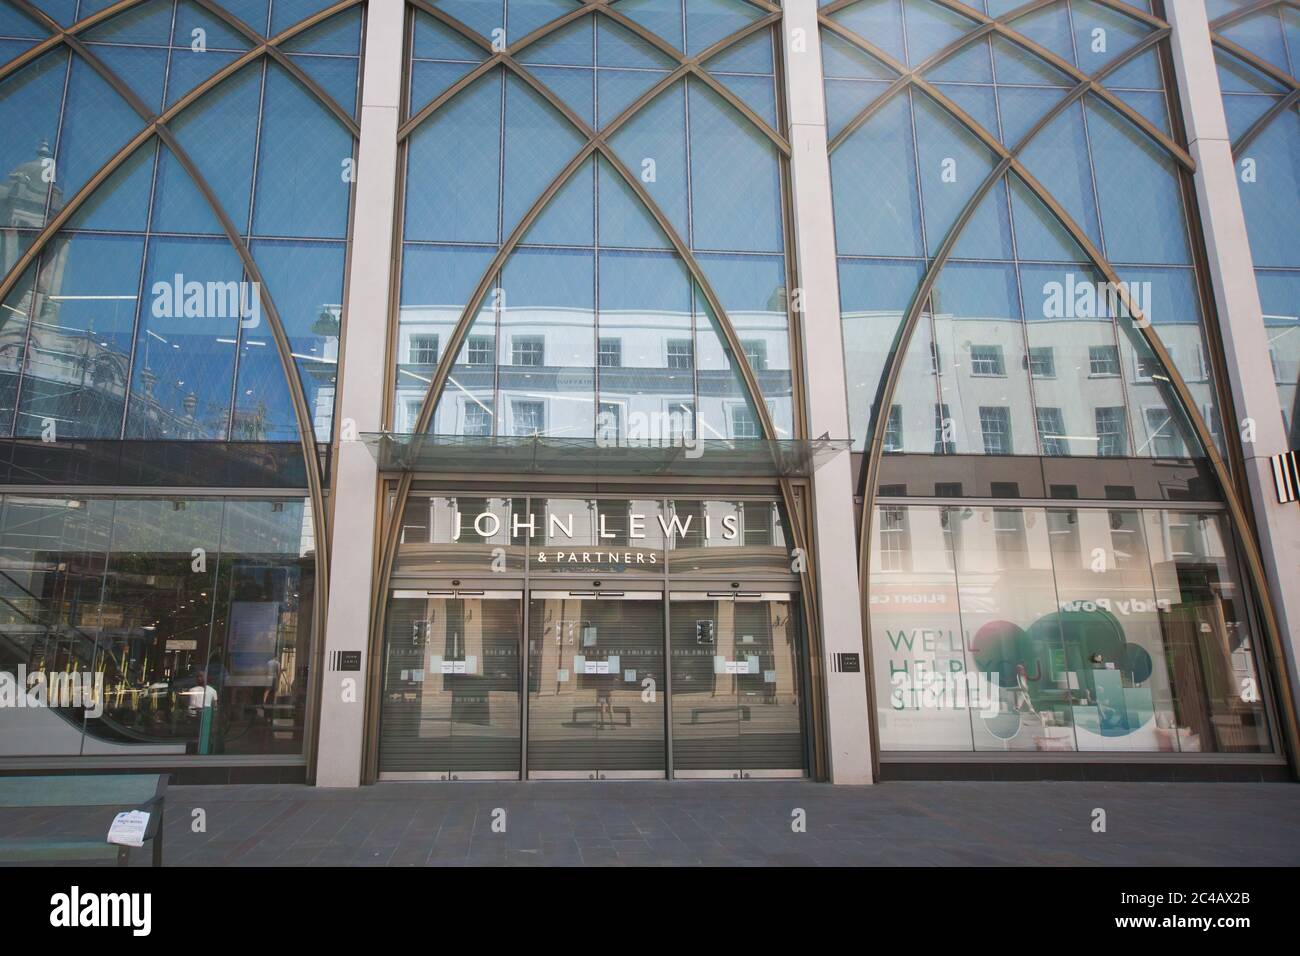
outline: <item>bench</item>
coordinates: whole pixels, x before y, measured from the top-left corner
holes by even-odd
[[[600,713],[601,705],[585,705],[572,708],[570,727],[579,725],[578,714],[588,712],[595,712],[597,717],[597,725],[603,725],[603,720]],[[612,725],[615,715],[622,714],[624,718],[624,726],[631,727],[631,708],[624,706],[605,707],[610,713]],[[592,722],[586,722],[588,726]]]
[[[165,792],[169,777],[165,774],[106,774],[102,775],[64,775],[0,777],[0,808],[48,808],[103,807],[119,810],[140,809],[150,813],[144,840],[152,843],[152,866],[162,866],[162,829]],[[106,817],[102,833],[95,836],[0,837],[0,863],[49,861],[66,862],[106,859],[115,860],[118,866],[128,865],[131,847],[106,843],[106,838],[111,817]]]
[[[746,704],[711,708],[692,708],[690,723],[694,725],[703,723],[710,724],[722,723],[722,721],[700,721],[701,715],[724,714],[735,713],[740,721],[749,721],[751,717],[750,708]]]

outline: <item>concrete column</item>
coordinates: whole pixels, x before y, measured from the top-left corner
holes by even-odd
[[[1300,507],[1277,502],[1269,456],[1288,450],[1279,398],[1270,365],[1267,331],[1264,322],[1215,62],[1203,0],[1165,0],[1172,31],[1171,42],[1190,153],[1196,162],[1195,187],[1205,234],[1211,276],[1226,354],[1229,382],[1240,423],[1225,422],[1226,435],[1241,434],[1248,418],[1254,422],[1254,441],[1242,444],[1257,530],[1272,596],[1288,653],[1293,696],[1300,707],[1297,676],[1300,650]],[[1268,189],[1262,181],[1249,188]]]
[[[819,35],[817,20],[817,0],[786,0],[783,9],[783,29],[792,157],[794,223],[801,294],[806,403],[811,436],[849,437],[849,428]],[[850,456],[845,452],[825,464],[813,476],[814,543],[822,619],[823,672],[827,675],[826,716],[831,781],[838,784],[871,784],[871,745],[866,677],[866,653],[862,629],[862,600],[857,581],[856,535],[852,515],[854,493]],[[833,668],[834,656],[841,651],[862,654],[862,672],[841,674]]]
[[[359,146],[345,332],[340,361],[338,442],[333,496],[332,563],[326,632],[316,776],[317,786],[354,787],[360,785],[364,731],[366,664],[370,611],[368,593],[374,555],[378,477],[375,461],[356,435],[380,429],[385,398],[383,390],[396,175],[397,143],[403,58],[404,0],[371,0],[368,4]],[[329,667],[337,651],[360,651],[362,671],[335,671]],[[344,681],[355,681],[350,694]]]

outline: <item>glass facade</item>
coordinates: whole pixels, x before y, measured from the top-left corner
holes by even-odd
[[[278,57],[248,57],[248,51],[328,6],[325,2],[242,3],[221,15],[190,1],[150,0],[103,20],[86,21],[102,4],[84,3],[73,47],[58,44],[20,65],[59,24],[27,15],[7,2],[0,10],[0,54],[10,63],[0,84],[0,115],[9,131],[0,161],[7,175],[0,205],[5,272],[22,268],[5,295],[0,368],[0,427],[14,437],[296,441],[299,426],[266,310],[274,308],[285,334],[317,440],[330,441],[355,131],[362,16],[356,5],[281,42]],[[167,135],[141,135],[159,114],[166,118]],[[312,144],[305,163],[300,145]]]
[[[394,431],[413,431],[431,386],[440,386],[427,430],[435,434],[469,436],[562,436],[622,444],[741,437],[794,438],[786,242],[783,206],[784,142],[776,86],[775,17],[747,3],[622,3],[575,17],[573,3],[441,3],[442,20],[416,11],[409,64],[400,315],[395,340]],[[736,342],[757,382],[775,433],[765,435],[739,371]],[[435,372],[454,339],[461,344],[444,381],[435,382]],[[491,61],[497,29],[504,33],[505,63]],[[688,56],[703,61],[700,69],[683,71]]]
[[[967,16],[929,0],[868,0],[835,4],[821,26],[851,428],[858,448],[870,439],[881,385],[890,363],[902,362],[892,413],[901,426],[888,451],[952,454],[1154,457],[1197,454],[1196,443],[1158,373],[1158,362],[1134,323],[1134,314],[1150,323],[1209,421],[1218,422],[1187,216],[1170,129],[1161,47],[1151,24],[1114,6],[1071,0],[1018,15],[992,36],[978,29],[982,3]],[[999,15],[1017,5],[996,2],[988,15]],[[1098,83],[1081,96],[1077,86],[1089,77]],[[901,342],[905,319],[913,319],[909,337]]]
[[[1295,91],[1300,88],[1300,10],[1284,3],[1248,6],[1233,0],[1209,0],[1207,7],[1217,46],[1218,76],[1237,168],[1238,190],[1246,218],[1259,295],[1269,338],[1269,367],[1278,389],[1284,425],[1293,446],[1300,445],[1300,252],[1294,242],[1295,224],[1300,213],[1300,114],[1295,103]]]
[[[1225,448],[1192,223],[1189,161],[1171,131],[1177,112],[1163,23],[1146,3],[968,3],[969,11],[925,0],[864,0],[823,4],[821,36],[850,419],[855,446],[869,452],[875,436],[885,459],[862,467],[878,499],[931,495],[952,504],[877,503],[865,539],[874,699],[881,751],[1259,752],[1273,749],[1259,688],[1257,650],[1224,513],[1105,505],[1096,499],[1219,500],[1216,481],[1194,477],[1210,454],[1196,431]],[[1067,508],[1024,506],[1021,496],[1078,500]],[[1189,403],[1170,384],[1174,372],[1186,387]]]
[[[0,429],[12,484],[39,485],[46,479],[97,487],[94,495],[5,494],[2,517],[4,670],[52,690],[60,680],[90,680],[95,696],[78,707],[8,710],[0,717],[0,755],[95,755],[304,756],[308,737],[320,503],[311,497],[257,497],[311,484],[317,460],[302,449],[331,442],[355,160],[364,4],[309,0],[70,2],[0,3],[0,162],[5,176],[0,191]],[[204,487],[200,495],[146,496],[150,486]]]
[[[1293,2],[1207,0],[1218,84],[1271,352],[1248,370],[1225,341],[1248,316],[1216,286],[1226,254],[1203,217],[1176,66],[1193,56],[1160,0],[121,0],[0,0],[0,773],[27,758],[102,756],[203,768],[243,763],[356,776],[816,775],[843,757],[827,744],[835,720],[891,761],[1025,759],[1278,761],[1290,734],[1284,640],[1259,593],[1268,570],[1248,514],[1233,382],[1271,374],[1293,444],[1300,433],[1300,272],[1293,227],[1300,218],[1300,17]],[[352,678],[365,706],[343,710],[329,689]],[[23,681],[72,698],[28,708]],[[316,762],[350,740],[365,753]]]

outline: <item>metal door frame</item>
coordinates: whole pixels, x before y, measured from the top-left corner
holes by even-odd
[[[807,709],[806,653],[800,653],[796,669],[797,677],[800,683],[801,700],[805,705],[800,707],[801,723],[800,732],[805,768],[801,769],[738,769],[673,770],[671,777],[685,779],[805,779],[810,776],[808,739],[809,721]],[[706,584],[695,588],[672,587],[667,595],[669,608],[673,601],[720,601],[729,599],[734,603],[766,603],[783,600],[792,607],[799,605],[800,597],[797,591],[742,590],[736,587],[730,590],[712,589]],[[668,634],[668,671],[671,676],[671,633]],[[670,727],[672,722],[671,701],[669,697],[668,723]],[[801,619],[800,629],[806,626]],[[806,650],[806,645],[801,643],[800,648]]]
[[[526,657],[527,602],[525,589],[493,589],[464,586],[457,580],[454,586],[421,588],[403,587],[391,587],[386,600],[404,599],[411,600],[438,598],[459,599],[463,596],[483,600],[518,600],[521,604],[521,625],[518,637],[518,647],[520,654],[520,706],[522,718],[526,721]],[[437,781],[444,782],[467,781],[516,781],[522,779],[520,771],[448,771],[378,771],[379,781]],[[520,745],[521,754],[526,745],[525,723],[521,726]],[[384,653],[385,671],[387,663],[387,635],[384,635]],[[382,722],[383,700],[380,704],[380,739],[382,739]]]
[[[521,780],[619,780],[648,779],[661,780],[670,778],[671,758],[670,741],[667,732],[670,698],[665,690],[664,706],[665,724],[665,767],[661,770],[633,770],[603,771],[594,767],[584,776],[580,776],[584,771],[559,770],[541,771],[529,771],[527,765],[528,714],[526,702],[523,710],[524,722],[522,737],[524,742]],[[565,599],[625,601],[658,601],[667,619],[667,588],[651,589],[640,587],[629,590],[619,590],[600,588],[566,588],[531,588],[527,593],[527,605],[535,599]],[[526,693],[531,656],[528,652],[527,631],[525,632],[523,676]],[[669,669],[666,626],[665,624],[664,643],[665,681]],[[652,579],[629,582],[635,584],[659,583]]]

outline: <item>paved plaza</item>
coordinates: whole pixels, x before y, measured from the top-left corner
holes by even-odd
[[[571,866],[628,865],[694,866],[1203,865],[1300,865],[1300,787],[1290,784],[1074,782],[889,782],[859,789],[798,781],[547,782],[384,783],[355,790],[330,790],[291,785],[173,787],[167,793],[164,862],[167,866],[338,865],[399,866],[446,865]],[[29,809],[0,811],[0,830],[14,835],[107,830],[106,810]],[[1093,832],[1094,812],[1105,810],[1105,833]],[[193,832],[200,819],[206,832]]]

